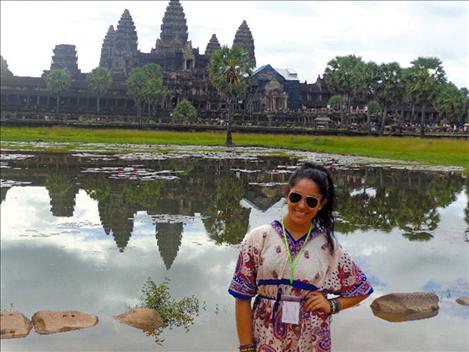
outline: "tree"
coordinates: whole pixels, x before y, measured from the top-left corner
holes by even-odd
[[[148,117],[152,116],[151,115],[151,111],[157,107],[155,106],[163,101],[167,93],[165,86],[164,88],[163,78],[159,64],[148,64],[142,67],[146,77],[146,82],[144,86],[143,95],[143,100],[147,103],[148,111]]]
[[[375,101],[378,88],[379,76],[379,67],[374,61],[368,61],[364,66],[363,74],[364,80],[363,90],[361,92],[361,97],[364,101],[368,101],[366,114],[367,118],[367,126],[368,134],[371,135],[371,115],[376,113],[379,111],[373,111],[376,107],[380,108],[379,104]]]
[[[377,101],[376,100],[372,100],[368,102],[367,107],[368,105],[368,110],[371,114],[375,114],[381,111],[381,107]]]
[[[52,95],[56,97],[56,112],[59,113],[60,103],[60,96],[68,90],[71,84],[71,78],[69,74],[65,70],[61,69],[54,69],[49,72],[46,78],[47,89]]]
[[[341,109],[342,107],[342,105],[343,97],[339,95],[333,95],[328,101],[328,105],[335,109]]]
[[[380,132],[381,136],[384,132],[385,121],[387,117],[388,108],[393,104],[395,104],[400,101],[403,94],[402,75],[402,71],[399,64],[396,61],[391,63],[384,63],[379,65],[378,74],[378,78],[376,94],[376,99],[380,104],[382,108],[381,120],[379,132]]]
[[[447,120],[451,122],[458,123],[462,122],[462,118],[464,114],[466,105],[467,99],[463,91],[459,90],[452,82],[442,83],[436,97],[436,102],[435,106],[441,118],[445,118]]]
[[[210,59],[208,66],[209,77],[213,85],[221,95],[225,97],[228,107],[228,117],[226,139],[226,146],[232,146],[232,138],[231,129],[234,111],[234,105],[240,97],[244,96],[251,81],[251,73],[254,66],[254,62],[250,60],[248,53],[240,45],[235,45],[231,48],[224,46],[213,53]]]
[[[442,66],[442,62],[436,57],[420,57],[411,62],[412,65],[408,73],[410,75],[409,82],[410,80],[409,93],[414,97],[421,107],[420,133],[422,137],[425,132],[425,110],[426,104],[433,104],[439,89],[439,84],[446,82],[445,72]]]
[[[166,94],[166,89],[164,86],[160,66],[156,64],[148,64],[142,67],[135,68],[131,71],[127,80],[127,87],[129,95],[133,97],[137,106],[137,116],[141,118],[141,106],[144,101],[147,104],[148,110],[148,116],[150,117],[152,108],[163,100]]]
[[[327,66],[324,73],[324,78],[330,92],[335,95],[341,95],[345,98],[346,114],[344,114],[344,109],[341,108],[342,124],[348,127],[349,125],[349,115],[351,100],[359,96],[366,83],[364,74],[365,66],[361,58],[354,55],[350,55],[346,56],[338,56],[328,62]]]
[[[97,99],[97,113],[101,112],[100,111],[100,97],[107,93],[110,88],[112,84],[112,77],[110,71],[104,68],[98,67],[90,72],[87,76],[87,84],[89,89],[96,95]]]
[[[131,70],[127,79],[127,86],[128,94],[134,99],[137,109],[137,116],[140,120],[141,116],[141,106],[144,99],[144,93],[146,81],[146,77],[145,73],[141,67],[139,67]]]
[[[460,91],[465,98],[465,104],[463,116],[463,123],[466,122],[466,123],[469,122],[468,118],[469,102],[469,91],[466,87],[462,87],[461,89],[460,87]]]
[[[175,121],[185,123],[189,123],[194,121],[197,116],[197,112],[196,108],[187,100],[185,99],[178,103],[174,111],[173,112],[172,117]]]
[[[211,239],[215,240],[217,244],[227,243],[230,244],[239,244],[243,238],[248,229],[249,223],[249,217],[251,209],[243,207],[240,203],[241,199],[245,196],[246,190],[241,180],[229,174],[221,174],[216,177],[215,193],[210,198],[210,202],[205,212],[203,222],[208,234]]]
[[[372,100],[367,103],[367,109],[366,113],[367,117],[367,122],[368,134],[371,135],[371,116],[374,115],[378,114],[381,110],[381,106],[379,104],[376,100]]]

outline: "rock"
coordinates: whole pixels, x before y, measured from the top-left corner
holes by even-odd
[[[159,313],[155,309],[145,308],[135,308],[115,317],[118,320],[123,323],[131,326],[137,328],[142,329],[145,331],[153,331],[162,327],[164,324]]]
[[[33,325],[36,332],[44,335],[80,329],[87,328],[94,326],[98,323],[98,317],[94,315],[89,314],[76,311],[39,311],[34,314],[32,318]]]
[[[413,320],[423,319],[432,317],[438,314],[439,307],[438,304],[439,299],[436,294],[428,292],[414,292],[412,293],[394,293],[382,296],[374,300],[371,305],[374,315],[388,321],[395,322]]]
[[[458,303],[462,305],[469,305],[469,297],[467,296],[463,296],[456,299],[457,304]]]
[[[19,338],[26,337],[29,333],[32,327],[30,320],[20,312],[0,312],[0,338],[2,339]]]

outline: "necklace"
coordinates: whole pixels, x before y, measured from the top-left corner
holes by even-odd
[[[295,261],[293,261],[290,249],[286,235],[285,226],[282,218],[281,224],[282,226],[283,235],[288,256],[288,261],[290,268],[290,285],[293,285],[294,278],[294,274],[298,265],[300,259],[305,246],[306,245],[312,231],[313,226],[312,222],[311,224],[308,231],[307,236],[297,255],[295,259]]]

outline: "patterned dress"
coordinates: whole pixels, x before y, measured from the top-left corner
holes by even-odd
[[[373,290],[364,274],[336,240],[334,255],[330,254],[325,235],[315,226],[306,244],[306,234],[297,241],[285,230],[293,260],[305,244],[295,271],[293,285],[289,284],[291,272],[281,223],[276,220],[270,224],[258,227],[248,233],[242,243],[234,275],[228,292],[236,298],[246,300],[256,296],[253,307],[253,328],[257,352],[309,352],[331,351],[330,316],[322,312],[307,312],[303,310],[304,295],[309,291],[316,291],[346,297],[369,295]],[[282,301],[300,301],[299,324],[282,323]]]

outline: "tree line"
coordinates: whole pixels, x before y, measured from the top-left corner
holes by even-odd
[[[468,92],[467,88],[458,89],[455,84],[447,80],[441,61],[435,57],[419,57],[411,62],[411,67],[403,68],[396,62],[377,64],[373,61],[365,62],[361,58],[354,55],[339,56],[329,61],[324,72],[324,76],[328,89],[334,95],[329,99],[329,104],[340,109],[341,113],[341,125],[350,126],[350,106],[352,102],[361,101],[367,104],[367,117],[368,129],[370,133],[370,113],[381,113],[379,132],[383,134],[385,121],[389,109],[400,110],[403,114],[403,108],[407,105],[411,105],[411,114],[413,118],[417,105],[420,109],[420,132],[422,136],[425,131],[425,108],[432,105],[439,114],[439,120],[445,119],[449,122],[458,123],[464,122],[463,117],[467,110],[468,98]]]
[[[361,57],[353,55],[336,57],[328,62],[324,72],[324,78],[329,92],[333,95],[327,104],[340,110],[342,127],[349,128],[351,123],[350,107],[354,103],[360,102],[366,106],[368,132],[371,133],[371,115],[380,115],[379,133],[383,134],[388,110],[401,110],[401,118],[405,106],[411,106],[412,120],[417,107],[420,111],[420,132],[422,136],[425,132],[425,110],[429,105],[436,109],[440,121],[444,119],[452,123],[462,123],[464,115],[467,111],[469,91],[465,88],[458,89],[455,84],[447,80],[441,61],[435,57],[419,57],[411,62],[411,67],[403,68],[396,62],[378,64],[372,61],[364,62]],[[246,99],[254,66],[247,53],[242,47],[236,45],[231,48],[224,46],[212,54],[208,67],[209,78],[211,82],[227,103],[227,132],[226,145],[232,145],[231,129],[235,107],[240,99]],[[155,63],[132,69],[127,78],[127,93],[134,99],[137,109],[137,114],[140,119],[143,105],[147,107],[148,117],[154,116],[167,95],[160,66]],[[108,69],[97,67],[87,75],[87,84],[89,89],[97,98],[97,113],[100,109],[100,97],[108,92],[112,84],[112,76]],[[59,96],[70,88],[71,80],[69,74],[64,70],[51,70],[46,79],[49,92],[57,98],[57,113],[59,110]],[[172,114],[172,120],[184,123],[194,121],[198,111],[185,99],[178,103]]]

